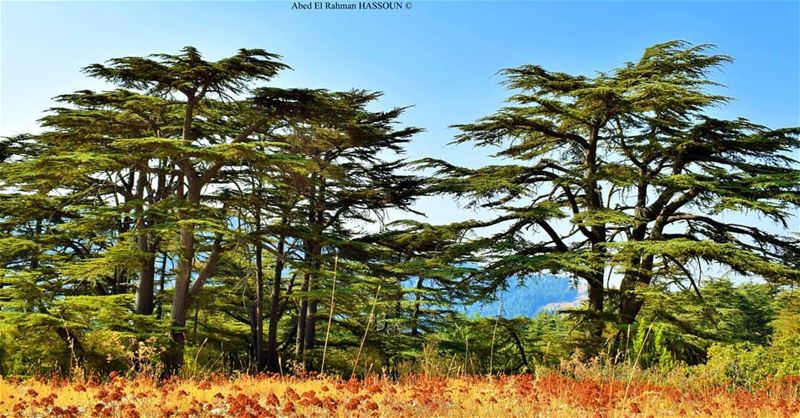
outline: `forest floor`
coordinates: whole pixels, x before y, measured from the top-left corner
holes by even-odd
[[[221,417],[462,417],[627,417],[704,416],[727,417],[800,417],[800,379],[791,378],[772,383],[756,390],[735,389],[713,386],[689,389],[690,385],[658,385],[640,380],[633,381],[582,379],[578,380],[553,373],[538,376],[526,375],[491,377],[459,377],[453,378],[413,376],[396,381],[374,377],[363,380],[346,380],[318,377],[242,376],[231,378],[217,376],[161,382],[144,378],[127,379],[113,374],[99,383],[90,378],[77,380],[0,378],[0,417]]]

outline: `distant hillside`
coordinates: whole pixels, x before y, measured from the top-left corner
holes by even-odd
[[[497,301],[483,304],[479,303],[467,306],[466,311],[469,316],[475,315],[491,317],[496,316],[502,305],[501,316],[509,318],[520,316],[532,317],[545,310],[554,310],[574,305],[585,298],[585,289],[573,287],[572,280],[564,277],[548,276],[542,276],[527,281],[524,286],[520,286],[512,279],[513,286],[498,295]]]

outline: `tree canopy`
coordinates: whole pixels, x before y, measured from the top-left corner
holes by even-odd
[[[585,312],[592,337],[601,338],[607,321],[624,325],[633,323],[643,304],[637,291],[657,283],[682,283],[697,287],[693,266],[721,265],[743,275],[755,275],[781,285],[798,281],[800,271],[788,261],[798,257],[798,238],[773,233],[758,226],[726,222],[723,216],[738,213],[771,221],[784,228],[800,203],[800,171],[792,155],[800,147],[799,128],[771,129],[742,119],[720,120],[707,115],[710,107],[726,102],[729,98],[707,92],[710,72],[731,58],[710,53],[710,46],[674,41],[649,47],[639,61],[593,77],[569,75],[530,65],[504,70],[505,85],[514,92],[507,107],[474,123],[455,126],[462,131],[455,141],[499,148],[495,155],[502,163],[474,169],[454,166],[443,160],[427,159],[422,165],[438,170],[433,192],[449,194],[498,214],[493,223],[505,225],[503,231],[483,240],[482,248],[493,260],[482,273],[501,280],[514,274],[522,276],[539,272],[566,273],[589,284],[589,306]],[[610,277],[620,278],[619,290],[607,287]]]
[[[0,373],[20,373],[33,364],[41,371],[66,371],[74,365],[99,370],[153,367],[170,376],[185,367],[281,372],[327,369],[347,376],[380,368],[395,375],[410,364],[429,366],[432,350],[459,358],[462,370],[471,372],[524,371],[569,355],[576,348],[593,356],[606,344],[624,359],[634,345],[648,365],[707,361],[715,343],[769,345],[781,353],[793,344],[794,286],[800,279],[800,240],[785,231],[800,207],[799,128],[769,128],[744,119],[724,120],[712,117],[712,109],[729,101],[710,78],[715,69],[733,60],[708,46],[676,41],[650,46],[638,61],[592,76],[565,74],[530,65],[503,70],[509,105],[473,123],[459,124],[455,142],[493,149],[496,165],[460,168],[443,159],[405,160],[405,147],[422,129],[401,124],[405,107],[383,109],[380,91],[279,88],[269,84],[286,66],[279,55],[259,49],[242,49],[229,57],[209,62],[192,46],[177,53],[118,58],[84,68],[87,75],[108,82],[108,91],[83,90],[61,95],[40,122],[44,132],[1,139],[0,147]],[[528,285],[555,275],[569,277],[589,293],[579,306],[532,318],[468,318],[459,306],[491,300],[514,279]],[[482,209],[489,218],[435,225],[411,219],[422,196],[456,197],[465,207]],[[715,277],[727,273],[764,281],[739,287]],[[653,327],[658,338],[647,341]]]

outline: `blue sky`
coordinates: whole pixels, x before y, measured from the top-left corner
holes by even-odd
[[[721,92],[738,100],[713,112],[720,117],[743,116],[772,127],[800,125],[800,2],[469,2],[413,1],[413,9],[396,11],[323,11],[291,10],[291,2],[215,2],[123,3],[118,2],[50,3],[2,2],[0,8],[0,136],[36,130],[36,122],[53,96],[79,89],[104,87],[80,73],[81,67],[113,57],[165,52],[174,53],[187,44],[198,47],[208,59],[222,58],[242,47],[263,48],[282,55],[293,70],[280,75],[275,85],[340,89],[361,88],[385,91],[381,107],[414,105],[402,119],[405,123],[427,129],[408,146],[408,157],[444,157],[457,164],[474,165],[485,162],[487,150],[475,150],[468,146],[447,146],[454,133],[450,124],[470,122],[497,109],[507,95],[495,73],[502,68],[531,63],[553,70],[591,75],[637,59],[648,45],[673,39],[718,44],[718,51],[737,59],[712,78],[728,86]],[[429,218],[434,222],[453,220],[445,203],[435,202]]]

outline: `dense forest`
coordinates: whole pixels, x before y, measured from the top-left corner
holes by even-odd
[[[65,92],[40,120],[41,132],[0,138],[0,376],[147,371],[160,376],[217,372],[402,376],[409,373],[517,374],[571,359],[666,368],[706,365],[746,386],[768,376],[800,375],[800,240],[796,228],[800,197],[800,127],[772,128],[741,118],[726,121],[712,116],[714,108],[733,99],[715,93],[714,71],[733,60],[707,46],[675,41],[651,46],[637,60],[594,75],[572,75],[532,65],[502,70],[508,105],[476,121],[450,121],[458,132],[453,141],[493,155],[493,165],[461,168],[442,158],[405,159],[404,148],[423,128],[401,124],[405,108],[382,108],[381,92],[272,87],[270,80],[289,67],[279,55],[259,49],[242,49],[227,58],[209,62],[193,46],[171,54],[116,58],[84,68],[85,75],[107,82],[108,90]],[[570,281],[586,298],[533,316],[506,316],[508,304],[536,303],[528,298],[498,299],[505,289],[549,280]],[[484,218],[444,224],[427,224],[415,203],[421,198],[457,201],[467,214],[482,213]],[[465,314],[465,306],[501,304],[484,316]]]

